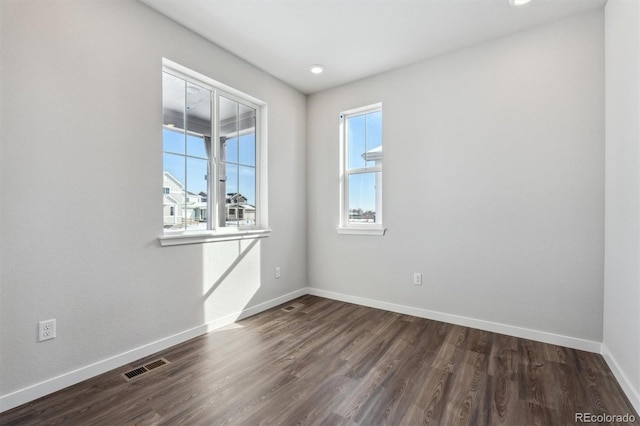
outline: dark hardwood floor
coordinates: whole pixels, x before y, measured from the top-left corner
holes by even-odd
[[[326,425],[576,425],[576,413],[622,415],[629,413],[639,419],[600,355],[478,330],[305,295],[294,302],[302,305],[288,312],[278,307],[58,392],[0,415],[0,425],[181,425],[321,424]],[[127,382],[120,374],[161,357],[171,362]]]

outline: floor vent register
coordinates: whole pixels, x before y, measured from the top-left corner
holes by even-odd
[[[144,365],[135,368],[122,374],[123,378],[128,381],[135,379],[155,369],[169,364],[169,361],[164,358],[159,358],[161,359],[156,360]]]

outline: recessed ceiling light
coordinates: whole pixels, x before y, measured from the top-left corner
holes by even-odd
[[[523,6],[529,3],[532,0],[509,0],[509,4],[513,6]]]
[[[324,72],[325,68],[324,66],[317,64],[310,66],[310,71],[314,74],[320,74]]]

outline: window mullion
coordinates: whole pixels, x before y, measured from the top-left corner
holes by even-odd
[[[188,131],[188,98],[187,83],[185,80],[184,87],[184,97],[183,120],[184,159],[184,176],[183,211],[182,213],[183,229],[186,230],[188,229],[188,219],[187,215],[188,209],[187,207],[188,203],[188,159],[187,155],[188,149],[187,145]]]
[[[240,197],[240,166],[239,162],[240,156],[240,131],[239,131],[241,123],[240,122],[240,104],[241,103],[237,102],[236,107],[236,122],[235,126],[236,130],[235,132],[236,146],[236,177],[235,175],[236,183],[236,213],[235,217],[236,227],[240,227],[240,201],[239,203]]]
[[[367,124],[369,116],[370,115],[366,114],[364,116],[364,139],[365,147],[363,156],[364,156],[365,167],[366,169],[368,165],[367,154],[369,149],[368,148],[368,128]]]
[[[218,178],[219,170],[218,162],[219,154],[219,137],[217,133],[217,120],[218,114],[217,95],[217,91],[212,90],[211,105],[211,156],[209,160],[209,168],[211,175],[208,184],[208,193],[207,206],[210,212],[207,225],[208,229],[213,230],[217,230],[218,220],[217,202],[218,190],[217,192],[219,177]]]
[[[382,170],[382,166],[380,165],[375,165],[377,166],[373,166],[365,168],[359,168],[347,169],[346,172],[350,174],[360,174],[364,173],[381,172]]]

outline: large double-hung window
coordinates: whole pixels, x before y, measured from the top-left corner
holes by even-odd
[[[202,242],[219,239],[224,239],[263,236],[267,234],[265,203],[266,182],[266,136],[261,128],[267,110],[264,103],[178,65],[165,60],[163,70],[163,222],[164,232],[161,241],[163,245]]]
[[[384,229],[382,219],[382,178],[383,162],[382,139],[382,104],[375,104],[347,111],[340,114],[341,178],[340,205],[340,223],[338,233],[366,234],[371,235],[384,235]]]

